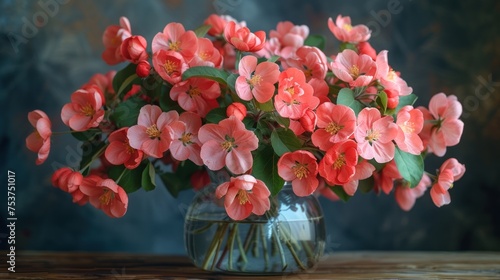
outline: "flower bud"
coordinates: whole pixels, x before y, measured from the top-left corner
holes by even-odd
[[[146,60],[141,60],[137,65],[136,69],[136,73],[139,77],[143,78],[148,76],[150,72],[151,67],[148,61]]]
[[[143,60],[145,60],[148,58],[148,54],[146,50],[147,42],[145,38],[141,36],[134,35],[124,40],[121,46],[121,53],[124,58],[129,61],[136,64]]]
[[[242,103],[236,102],[229,105],[226,111],[227,117],[234,116],[241,121],[244,119],[247,114],[247,110],[245,106]]]

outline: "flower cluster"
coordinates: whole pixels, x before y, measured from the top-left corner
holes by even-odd
[[[428,107],[413,107],[416,97],[402,76],[390,66],[386,49],[378,52],[369,44],[370,30],[364,25],[352,26],[350,18],[341,16],[327,21],[330,32],[341,42],[339,53],[325,53],[325,38],[310,34],[307,26],[281,21],[268,37],[264,31],[252,32],[245,24],[227,16],[211,15],[198,30],[186,30],[181,23],[170,23],[152,39],[150,53],[146,38],[133,34],[128,19],[120,18],[120,25],[108,26],[103,35],[104,51],[102,57],[107,64],[130,63],[120,71],[96,75],[71,95],[71,101],[62,108],[61,119],[87,151],[79,166],[65,167],[55,171],[51,181],[55,186],[71,194],[75,203],[82,205],[88,202],[113,217],[121,217],[126,213],[129,193],[141,188],[152,190],[156,185],[156,179],[160,179],[173,195],[187,188],[199,189],[209,181],[207,171],[217,171],[223,169],[231,175],[230,180],[221,184],[214,193],[223,200],[228,215],[235,220],[246,219],[251,213],[262,215],[270,208],[270,196],[279,192],[285,181],[290,182],[296,196],[323,195],[334,200],[351,198],[358,190],[393,193],[400,207],[408,211],[429,186],[433,202],[439,207],[450,202],[449,190],[465,171],[465,167],[453,158],[446,160],[435,175],[425,172],[423,161],[429,155],[444,156],[447,147],[458,145],[463,131],[462,107],[455,96],[440,93],[433,96]],[[35,130],[26,140],[27,147],[38,154],[37,164],[43,163],[48,157],[52,132],[50,119],[40,109],[29,113],[29,120]]]

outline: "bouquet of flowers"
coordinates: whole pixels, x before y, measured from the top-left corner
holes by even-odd
[[[155,188],[157,181],[162,181],[172,195],[189,188],[200,189],[210,181],[206,170],[216,171],[224,169],[231,177],[216,188],[216,196],[223,199],[227,215],[234,220],[242,220],[252,214],[263,215],[270,207],[270,197],[278,195],[285,182],[290,182],[296,196],[322,195],[333,200],[347,200],[357,192],[393,193],[401,209],[408,211],[429,186],[432,199],[437,207],[450,203],[449,189],[465,173],[465,167],[454,158],[446,159],[435,175],[424,171],[424,158],[432,154],[443,157],[447,147],[457,145],[463,132],[462,107],[455,96],[439,93],[433,96],[428,107],[413,107],[417,97],[398,72],[390,67],[387,50],[378,52],[369,44],[370,30],[364,25],[351,25],[351,18],[341,16],[327,21],[329,29],[340,42],[338,53],[325,46],[325,37],[310,34],[307,26],[282,21],[268,35],[263,31],[252,32],[245,24],[228,16],[210,15],[200,27],[194,30],[186,30],[181,23],[170,23],[152,39],[150,52],[146,38],[133,34],[128,18],[122,17],[119,25],[108,26],[103,35],[104,51],[101,57],[110,65],[128,62],[126,66],[117,72],[94,75],[86,84],[71,94],[71,101],[62,107],[61,119],[75,138],[82,142],[83,155],[80,165],[60,168],[51,175],[53,185],[70,194],[75,203],[82,205],[89,203],[112,217],[121,217],[127,212],[128,194],[142,188],[149,191]],[[27,148],[38,154],[37,165],[47,160],[51,144],[51,121],[42,110],[34,110],[27,115],[35,130],[26,140]]]

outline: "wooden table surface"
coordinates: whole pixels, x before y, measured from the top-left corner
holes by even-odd
[[[15,273],[8,273],[5,259],[6,253],[2,251],[0,279],[176,279],[500,279],[500,252],[339,252],[323,257],[319,264],[313,269],[304,273],[291,275],[248,277],[210,273],[195,268],[186,257],[177,256],[123,254],[66,252],[30,252],[16,252],[16,260]]]

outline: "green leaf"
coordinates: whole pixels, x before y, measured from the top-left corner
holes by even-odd
[[[216,108],[209,111],[205,118],[209,123],[216,123],[216,124],[223,120],[227,118],[227,116],[226,112],[227,108],[225,107],[218,107],[220,108]]]
[[[142,180],[141,184],[143,188],[147,191],[149,191],[154,190],[156,186],[155,177],[156,173],[153,164],[150,163],[152,162],[148,162],[142,173]]]
[[[137,76],[136,71],[136,64],[131,63],[121,70],[117,72],[113,80],[112,85],[113,83],[113,88],[118,97],[121,98],[128,92],[133,84],[140,84],[141,79]]]
[[[235,93],[236,93],[235,85],[236,81],[236,80],[239,76],[238,74],[232,73],[232,74],[228,76],[227,80],[227,84],[231,91]]]
[[[197,66],[188,69],[182,74],[182,78],[183,80],[187,80],[189,78],[196,77],[200,77],[210,79],[215,81],[221,84],[226,85],[226,81],[229,75],[226,71],[217,68],[206,66]]]
[[[325,49],[326,41],[324,36],[320,35],[309,35],[304,42],[304,45],[309,46],[316,47],[321,50],[323,50]]]
[[[200,38],[205,36],[212,26],[210,25],[205,25],[207,24],[203,25],[202,25],[195,29],[194,32],[196,35],[196,36]]]
[[[347,49],[354,50],[352,51],[358,52],[357,48],[355,44],[347,43],[342,43],[340,46],[340,52],[341,52]]]
[[[75,138],[80,141],[86,141],[93,140],[97,136],[101,134],[101,131],[96,129],[88,129],[90,130],[79,132],[77,132],[72,130],[71,135]]]
[[[90,170],[89,166],[94,159],[99,157],[99,155],[103,153],[106,146],[105,142],[101,141],[95,142],[97,141],[86,141],[84,142],[83,142],[81,147],[82,151],[82,157],[80,163],[79,169],[82,170],[82,175],[87,176]]]
[[[279,124],[285,127],[285,128],[289,128],[290,124],[290,120],[289,118],[285,118],[281,116],[276,112],[275,111],[274,118],[278,123]]]
[[[397,113],[403,107],[409,105],[413,105],[418,98],[415,94],[410,94],[408,95],[399,97],[399,102],[397,107],[396,108],[395,112]]]
[[[269,189],[273,196],[277,194],[282,188],[284,184],[284,180],[278,175],[278,171],[277,164],[279,158],[274,152],[271,146],[265,146],[265,148],[261,150],[256,151],[253,156],[254,160],[252,169],[252,173],[254,177],[263,181]]]
[[[132,96],[132,97],[123,102],[118,105],[110,115],[110,119],[115,123],[118,128],[127,127],[133,126],[133,125],[137,124],[137,120],[140,112],[140,110],[143,106],[147,104],[144,100],[137,96]]]
[[[264,103],[262,103],[256,102],[258,108],[263,111],[266,112],[273,112],[275,108],[274,107],[273,101],[271,98],[270,100]]]
[[[376,103],[379,107],[380,106],[382,114],[385,114],[387,110],[388,97],[385,91],[380,91],[378,94],[376,101]]]
[[[292,152],[298,150],[302,147],[302,143],[293,132],[292,130],[283,128],[279,128],[272,131],[271,136],[271,143],[274,150],[276,154],[280,156],[287,152]]]
[[[423,175],[424,171],[424,166],[423,159],[421,155],[415,155],[402,151],[397,147],[396,147],[394,159],[397,167],[401,175],[404,179],[410,183],[411,188],[415,187],[420,181]]]
[[[180,192],[186,190],[193,188],[190,182],[190,178],[194,171],[199,170],[202,168],[187,160],[181,163],[178,167],[175,172],[167,172],[160,174],[160,178],[164,184],[166,188],[173,197],[177,197]]]
[[[364,108],[363,104],[362,104],[354,98],[354,94],[352,90],[347,88],[344,88],[339,91],[337,99],[337,104],[344,105],[350,107],[355,112],[356,116],[358,115],[360,111]]]
[[[268,59],[266,60],[269,62],[275,62],[281,57],[277,55],[274,55],[272,56]]]
[[[142,174],[147,166],[146,160],[144,161],[136,168],[131,170],[126,168],[125,169],[125,165],[113,166],[108,169],[108,174],[110,178],[116,181],[118,185],[119,185],[124,189],[126,193],[131,193],[141,188],[142,180]]]
[[[330,186],[330,188],[342,201],[346,202],[351,198],[344,190],[342,186]]]

